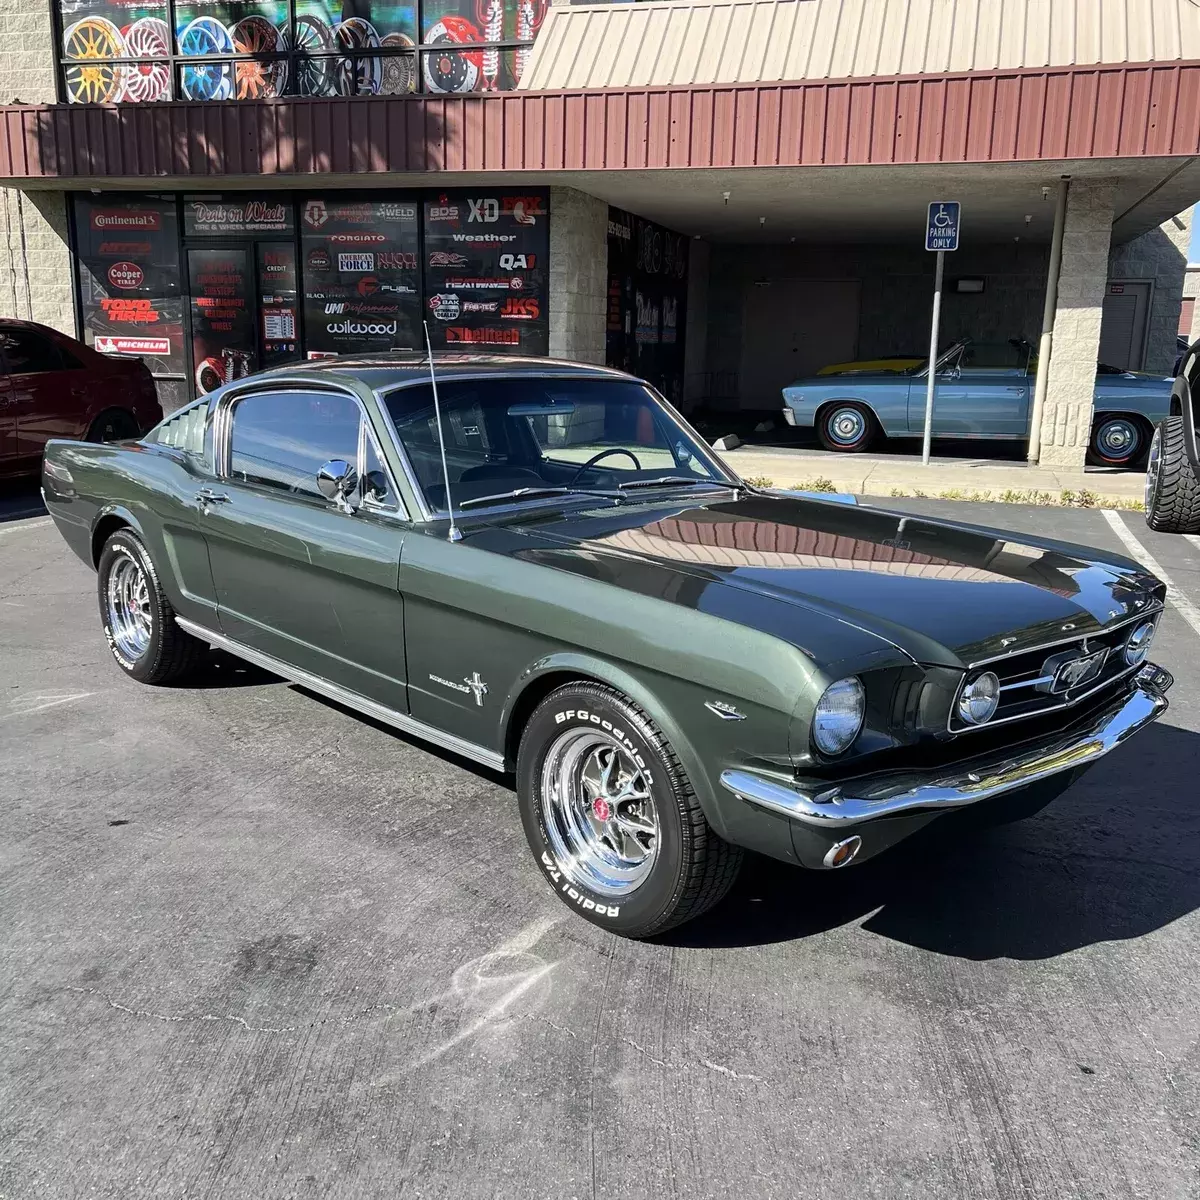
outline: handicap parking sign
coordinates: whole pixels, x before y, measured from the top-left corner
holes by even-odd
[[[926,250],[943,252],[956,251],[959,245],[959,235],[961,206],[959,202],[949,201],[938,201],[929,204],[926,237]]]

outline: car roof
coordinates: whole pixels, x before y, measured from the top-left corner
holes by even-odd
[[[279,367],[253,376],[254,380],[308,380],[312,382],[339,383],[353,381],[379,391],[428,380],[430,368],[429,356],[412,351],[396,351],[385,354],[334,358]],[[631,375],[611,368],[561,359],[491,354],[435,354],[433,360],[438,380],[486,376],[563,377],[634,379]]]

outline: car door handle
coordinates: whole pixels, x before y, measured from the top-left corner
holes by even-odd
[[[224,503],[229,502],[230,498],[227,494],[217,492],[210,488],[203,488],[196,494],[195,499],[202,510],[211,504]]]

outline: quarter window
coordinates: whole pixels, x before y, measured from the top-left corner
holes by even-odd
[[[229,475],[235,480],[283,490],[289,493],[324,500],[317,486],[317,474],[323,463],[338,459],[357,464],[361,413],[352,397],[335,393],[286,392],[253,394],[236,402],[232,414]]]

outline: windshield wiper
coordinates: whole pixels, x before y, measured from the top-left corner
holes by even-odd
[[[461,509],[509,500],[542,498],[557,495],[584,495],[605,497],[610,499],[614,497],[614,492],[559,486],[529,486],[495,494],[455,502],[455,507]]]
[[[618,489],[622,491],[639,488],[663,486],[696,485],[714,486],[719,488],[736,489],[736,485],[720,481],[704,479],[695,477],[669,476],[647,479],[632,480],[618,483]]]

